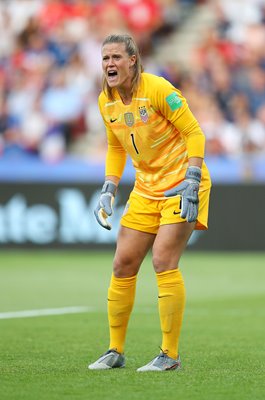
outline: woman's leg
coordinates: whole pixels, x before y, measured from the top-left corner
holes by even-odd
[[[194,228],[194,224],[185,222],[181,223],[166,225],[161,225],[153,246],[153,263],[157,278],[158,292],[158,302],[161,328],[162,332],[162,343],[161,348],[163,352],[173,359],[177,359],[178,355],[178,350],[179,340],[183,317],[185,304],[185,288],[183,279],[181,273],[178,268],[180,258],[187,244],[187,242]]]
[[[123,354],[127,328],[135,297],[136,282],[137,274],[143,260],[154,241],[156,235],[127,228],[122,226],[119,233],[117,243],[117,247],[114,259],[113,268],[113,272],[108,292],[108,313],[110,337],[109,348]]]

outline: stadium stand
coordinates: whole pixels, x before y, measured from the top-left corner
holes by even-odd
[[[181,89],[188,100],[207,137],[207,156],[214,172],[217,158],[228,166],[239,160],[240,164],[253,159],[253,167],[248,168],[247,179],[253,179],[256,166],[265,170],[265,54],[264,50],[265,28],[265,1],[229,0],[205,1],[177,0],[112,0],[104,1],[70,0],[5,0],[0,2],[0,34],[6,39],[0,42],[0,163],[4,160],[6,167],[8,160],[37,158],[46,163],[56,163],[72,155],[90,162],[103,160],[105,152],[105,139],[104,128],[97,107],[97,97],[100,90],[101,77],[100,45],[103,37],[111,31],[129,31],[134,35],[141,49],[146,70],[164,76]]]

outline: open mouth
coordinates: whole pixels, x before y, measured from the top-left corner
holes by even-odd
[[[109,70],[107,73],[108,81],[110,82],[116,79],[116,78],[118,74],[116,70]]]

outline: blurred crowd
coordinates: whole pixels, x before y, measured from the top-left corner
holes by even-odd
[[[215,24],[204,31],[199,45],[195,47],[192,53],[190,73],[184,75],[180,73],[178,79],[190,103],[191,107],[199,121],[207,138],[207,154],[216,155],[240,156],[265,155],[265,4],[265,0],[217,0],[209,2],[215,17]]]
[[[104,128],[97,106],[97,100],[101,87],[101,41],[109,32],[130,32],[135,38],[141,50],[146,71],[154,72],[165,77],[182,90],[207,137],[207,154],[220,155],[233,155],[265,153],[265,0],[218,0],[214,1],[192,0],[40,0],[0,0],[0,31],[2,39],[0,43],[0,157],[7,154],[37,155],[46,161],[54,162],[73,152],[83,157],[100,158],[105,152],[105,135]],[[192,9],[196,3],[209,3],[216,16],[216,24],[205,31],[199,44],[194,48],[188,68],[180,68],[177,63],[155,64],[152,58],[152,52],[168,34],[180,27],[183,9]]]

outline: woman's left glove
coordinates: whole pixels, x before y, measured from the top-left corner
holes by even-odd
[[[199,199],[198,197],[199,187],[201,179],[201,168],[193,166],[191,166],[187,169],[184,181],[175,187],[165,192],[165,196],[168,197],[179,195],[181,196],[181,210],[180,217],[185,218],[189,222],[194,222],[197,220],[198,212]]]
[[[98,223],[103,227],[108,230],[111,230],[112,226],[111,225],[107,220],[108,217],[112,215],[113,211],[112,207],[116,193],[117,189],[117,187],[112,181],[108,180],[106,180],[102,188],[100,198],[95,210],[94,209],[94,214],[96,218]]]

